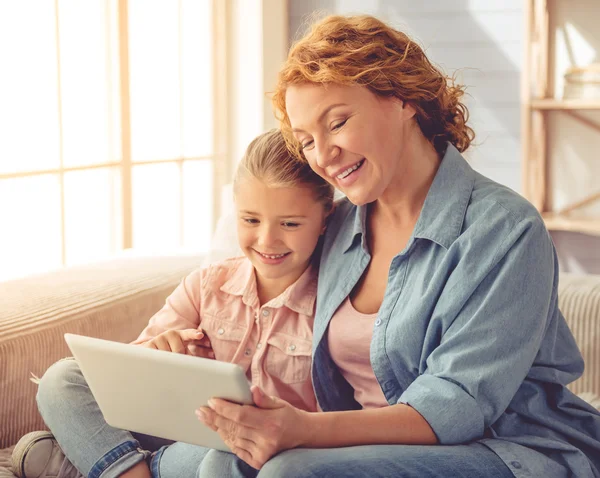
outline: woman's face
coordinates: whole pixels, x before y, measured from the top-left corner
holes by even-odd
[[[415,112],[412,107],[398,100],[378,97],[365,87],[333,85],[300,84],[290,86],[286,93],[286,108],[295,137],[300,142],[305,156],[313,170],[342,192],[356,205],[363,205],[379,199],[392,183],[401,184],[405,166],[402,161],[412,120]]]

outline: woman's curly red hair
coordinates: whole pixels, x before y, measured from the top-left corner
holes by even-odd
[[[415,108],[417,121],[423,134],[442,156],[445,152],[448,141],[462,152],[468,148],[475,135],[473,130],[467,125],[468,109],[461,101],[465,87],[457,85],[430,62],[422,49],[405,34],[394,29],[372,16],[362,15],[358,16],[329,16],[314,24],[308,34],[293,45],[286,61],[279,73],[277,85],[272,100],[288,147],[299,157],[303,157],[298,143],[292,135],[290,121],[287,115],[285,98],[287,88],[292,84],[308,83],[352,85],[363,85],[379,97],[395,97],[410,104]]]

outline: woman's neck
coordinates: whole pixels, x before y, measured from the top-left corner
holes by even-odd
[[[439,155],[431,143],[419,131],[412,136],[410,140],[406,142],[407,146],[403,149],[401,161],[402,167],[397,170],[397,177],[393,179],[386,190],[372,205],[372,213],[389,224],[400,227],[416,223],[427,195],[441,162]]]

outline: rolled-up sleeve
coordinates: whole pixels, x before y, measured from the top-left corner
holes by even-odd
[[[444,318],[446,325],[439,342],[426,359],[426,370],[413,381],[400,396],[398,402],[408,404],[422,415],[432,428],[441,444],[459,444],[483,437],[484,430],[504,412],[531,368],[543,338],[546,329],[556,310],[556,263],[553,244],[540,218],[535,217],[523,220],[516,224],[504,239],[496,238],[495,257],[479,276],[463,277],[464,287],[449,291],[450,297],[440,296],[436,315],[454,315]],[[457,313],[444,305],[458,302],[464,304]]]

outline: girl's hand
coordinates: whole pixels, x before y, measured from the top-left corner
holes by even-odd
[[[169,330],[160,334],[152,339],[140,345],[149,348],[172,352],[197,356],[214,359],[215,357],[209,340],[200,329],[187,329],[183,330]]]
[[[238,457],[254,468],[259,469],[272,457],[281,451],[301,446],[305,439],[304,434],[308,432],[310,428],[307,423],[310,414],[294,407],[281,399],[265,395],[259,387],[253,386],[251,390],[255,406],[249,405],[240,405],[220,399],[209,399],[209,407],[202,407],[195,411],[198,419],[218,433],[224,441]]]

